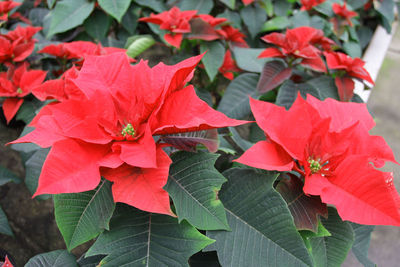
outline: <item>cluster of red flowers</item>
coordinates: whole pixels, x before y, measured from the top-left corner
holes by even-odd
[[[367,109],[365,104],[345,103],[330,99],[321,101],[309,95],[305,101],[300,95],[289,111],[270,103],[250,99],[251,107],[257,123],[265,133],[267,140],[258,142],[241,156],[237,161],[250,166],[267,170],[288,171],[297,171],[304,181],[304,193],[308,195],[316,195],[321,197],[322,202],[335,205],[342,219],[363,224],[383,224],[400,226],[400,198],[393,184],[393,174],[380,171],[376,169],[382,167],[386,161],[396,162],[390,148],[380,136],[371,136],[368,132],[375,124]]]
[[[2,20],[3,21],[7,21],[8,19],[8,13],[15,8],[21,5],[21,3],[10,1],[4,1],[0,2],[0,24]]]
[[[220,39],[222,39],[232,43],[233,45],[247,47],[247,44],[244,39],[245,35],[230,25],[226,25],[227,19],[225,18],[216,18],[207,14],[202,14],[196,15],[198,10],[181,11],[178,7],[174,7],[159,14],[152,14],[148,17],[140,18],[139,21],[142,21],[160,25],[160,29],[168,31],[164,36],[166,42],[179,49],[185,33],[188,34],[188,39],[199,39],[209,41]]]
[[[339,97],[343,101],[348,101],[353,97],[354,83],[351,78],[355,78],[362,81],[364,80],[372,84],[374,83],[369,74],[363,67],[365,62],[358,58],[354,59],[344,53],[338,52],[334,52],[332,49],[335,43],[324,35],[322,31],[311,27],[300,27],[293,29],[287,29],[286,34],[278,33],[272,33],[260,38],[264,41],[275,45],[278,47],[270,47],[265,49],[259,56],[259,58],[276,57],[285,59],[291,68],[297,64],[322,72],[326,72],[325,63],[321,55],[325,56],[328,68],[332,70],[345,70],[336,72],[335,82],[338,88]]]

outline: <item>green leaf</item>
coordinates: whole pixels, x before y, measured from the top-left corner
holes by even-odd
[[[200,152],[199,153],[179,152],[172,155],[173,164],[170,167],[170,172],[168,181],[164,188],[168,192],[174,203],[176,209],[176,213],[180,223],[184,218],[192,225],[201,230],[229,230],[229,226],[227,223],[225,211],[223,206],[217,195],[222,185],[226,180],[223,175],[218,172],[214,167],[215,162],[219,155]]]
[[[55,7],[50,13],[51,17],[51,21],[49,31],[47,34],[47,38],[57,33],[64,32],[82,24],[86,18],[90,15],[94,8],[94,1],[84,0],[62,0],[57,2]]]
[[[99,266],[100,261],[106,256],[102,255],[99,255],[87,257],[84,257],[87,255],[83,254],[78,260],[77,262],[79,266],[80,267],[95,267]]]
[[[260,73],[262,70],[265,63],[273,60],[273,58],[257,58],[264,49],[245,48],[237,47],[233,47],[233,52],[235,56],[236,62],[239,68],[250,72],[255,72]]]
[[[292,74],[292,68],[287,66],[283,61],[277,60],[266,62],[261,73],[260,78],[257,85],[257,90],[262,94],[272,90],[281,84],[286,80],[290,78]]]
[[[277,17],[278,16],[286,16],[291,12],[292,4],[290,3],[286,0],[282,0],[278,1],[274,1],[274,11]]]
[[[121,22],[121,19],[128,9],[131,2],[131,0],[98,0],[98,2],[101,8],[106,12],[113,17],[119,22]]]
[[[5,234],[11,236],[13,236],[13,233],[9,225],[8,220],[6,215],[0,206],[0,233]]]
[[[314,9],[323,14],[327,16],[328,17],[333,17],[334,15],[332,8],[332,4],[338,1],[332,0],[328,0],[314,7]]]
[[[361,264],[362,264],[366,267],[374,267],[375,265],[368,257],[368,251],[370,243],[371,234],[376,226],[368,225],[361,225],[354,223],[350,223],[353,229],[355,236],[355,240],[352,247],[352,251]]]
[[[185,10],[197,10],[197,13],[200,14],[209,14],[212,9],[214,5],[213,0],[199,0],[193,1],[183,0],[179,2],[179,7],[182,11]]]
[[[309,16],[307,11],[298,11],[300,12],[296,12],[290,19],[291,23],[291,27],[294,28],[304,26],[310,26],[310,16]]]
[[[25,265],[25,267],[50,267],[48,266],[55,267],[75,267],[79,266],[77,265],[75,257],[67,251],[65,250],[57,250],[55,251],[54,251],[37,255],[30,259]]]
[[[56,3],[56,0],[47,0],[47,4],[49,9],[52,9],[53,8],[55,3]]]
[[[329,76],[321,76],[307,81],[307,84],[311,84],[310,85],[318,90],[321,97],[320,100],[324,100],[324,99],[329,97],[334,99],[339,100],[339,98],[338,91],[333,78]]]
[[[27,124],[29,124],[36,115],[41,107],[42,107],[43,103],[36,99],[35,100],[29,101],[24,101],[22,105],[18,111],[16,118],[16,120],[21,120],[25,122]]]
[[[347,4],[351,6],[353,10],[361,8],[369,1],[367,0],[347,0]]]
[[[132,5],[125,14],[122,19],[121,24],[124,29],[131,34],[134,34],[138,24],[138,20],[139,18],[137,14],[136,15],[136,10],[138,10],[141,8],[134,8],[133,5]]]
[[[222,43],[218,41],[214,41],[212,42],[205,42],[201,43],[200,48],[200,52],[203,53],[207,51],[207,53],[203,56],[202,61],[203,63],[208,76],[209,76],[210,81],[213,81],[218,72],[218,69],[222,66],[224,58],[225,53],[225,49]]]
[[[84,23],[84,26],[86,31],[90,36],[96,40],[101,40],[106,37],[108,31],[111,24],[111,18],[103,12],[99,10],[95,10]]]
[[[332,267],[341,266],[345,259],[348,253],[351,248],[354,241],[354,234],[352,228],[348,222],[342,221],[337,212],[334,208],[330,207],[328,209],[328,219],[321,219],[322,224],[324,225],[326,229],[330,232],[331,236],[323,237],[313,238],[309,241],[312,247],[312,253],[314,260],[316,266],[323,266]]]
[[[8,169],[4,167],[0,166],[0,186],[5,184],[9,182],[20,183],[21,179],[20,181],[19,177]]]
[[[350,56],[354,58],[358,57],[359,59],[362,55],[362,50],[360,45],[358,42],[348,41],[343,44],[343,50]]]
[[[25,183],[27,187],[31,194],[35,193],[38,186],[38,182],[42,167],[45,160],[49,151],[49,149],[39,149],[26,161],[25,166],[26,174],[25,179]],[[38,199],[46,199],[50,196],[48,195],[42,195],[35,197]]]
[[[259,32],[262,24],[266,21],[267,17],[266,11],[258,7],[251,5],[249,5],[242,9],[241,8],[240,14],[244,23],[247,27],[252,38],[255,38]]]
[[[146,266],[150,267],[169,266],[188,266],[188,258],[214,241],[203,235],[185,221],[179,224],[177,219],[166,215],[147,213],[125,205],[117,206],[116,212],[110,222],[110,231],[105,231],[99,236],[94,244],[87,253],[86,256],[103,255],[107,255],[100,263],[101,267],[116,266]]]
[[[310,84],[306,83],[297,84],[290,80],[286,80],[282,85],[279,90],[275,104],[282,106],[283,106],[287,109],[289,109],[296,99],[298,94],[298,91],[305,99],[307,94],[310,94],[314,96],[319,99],[321,99],[321,95],[320,95],[319,91]]]
[[[290,25],[290,21],[287,16],[281,17],[283,16],[277,16],[265,22],[261,28],[261,32],[273,31],[285,29]]]
[[[290,211],[294,219],[294,222],[298,230],[309,230],[317,233],[318,228],[318,224],[320,216],[327,217],[328,213],[326,204],[322,203],[319,196],[304,195],[303,189],[304,183],[296,176],[292,174],[289,173],[281,175],[282,178],[275,189],[280,193],[287,203]]]
[[[207,130],[189,132],[186,132],[174,134],[163,135],[159,138],[164,142],[169,144],[180,150],[183,150],[191,152],[195,152],[198,144],[205,146],[209,151],[213,153],[218,150],[218,133],[217,129],[211,129]]]
[[[236,12],[232,11],[226,8],[224,12],[217,15],[217,17],[222,17],[227,18],[233,27],[237,28],[241,28],[241,19],[240,15]],[[236,0],[231,0],[234,1]]]
[[[233,141],[235,142],[237,146],[238,146],[244,151],[248,150],[248,149],[254,145],[254,143],[248,141],[241,137],[238,131],[233,127],[229,127],[230,133],[231,131]]]
[[[382,1],[375,3],[379,6],[376,7],[376,9],[382,16],[386,22],[384,25],[388,33],[392,32],[391,31],[391,24],[393,23],[395,16],[394,10],[395,4],[393,0],[382,0]]]
[[[55,217],[57,225],[64,239],[69,251],[81,244],[96,237],[98,235],[105,229],[109,229],[109,221],[115,208],[115,204],[113,200],[111,189],[111,183],[104,179],[96,189],[87,192],[68,194],[59,194],[54,196]]]
[[[222,266],[312,266],[311,260],[301,237],[295,228],[292,218],[285,202],[280,195],[273,188],[273,184],[278,175],[252,169],[241,169],[233,168],[223,173],[228,180],[221,189],[219,196],[226,209],[228,222],[233,231],[207,231],[207,236],[217,240],[214,244],[208,247],[206,251],[217,250],[219,260]]]
[[[154,38],[150,35],[137,35],[135,36],[129,37],[127,41],[128,42],[130,43],[128,47],[126,52],[129,57],[134,58],[142,53],[153,45],[155,44],[155,42]]]
[[[236,0],[218,0],[223,3],[231,9],[234,9],[235,8]]]
[[[229,85],[226,90],[223,97],[220,102],[217,110],[223,113],[231,118],[238,119],[242,119],[246,117],[251,113],[249,101],[249,96],[256,98],[260,95],[256,88],[259,77],[259,74],[244,73],[235,78]]]
[[[163,11],[167,10],[167,9],[166,5],[165,5],[163,0],[134,0],[134,2],[142,6],[143,6],[147,7],[159,13],[163,12]]]

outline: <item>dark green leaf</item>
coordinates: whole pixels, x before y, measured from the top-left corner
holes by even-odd
[[[31,101],[24,101],[22,105],[18,111],[16,118],[16,120],[21,120],[25,122],[27,124],[29,124],[36,115],[41,107],[43,103],[38,100],[33,100]]]
[[[383,0],[376,3],[378,5],[376,8],[376,9],[382,16],[386,22],[386,27],[385,27],[388,33],[392,32],[391,31],[391,24],[393,23],[394,19],[394,9],[395,5],[393,0]]]
[[[359,43],[351,41],[347,42],[346,41],[343,45],[343,48],[346,53],[353,58],[357,58],[356,57],[360,58],[362,55],[362,51]]]
[[[291,27],[294,28],[304,26],[310,26],[310,16],[309,16],[307,11],[298,11],[300,12],[296,12],[290,19],[291,23]]]
[[[100,263],[101,267],[116,266],[147,266],[151,267],[168,266],[188,266],[188,261],[189,257],[214,241],[203,235],[185,221],[179,224],[177,219],[166,215],[153,214],[141,211],[128,206],[122,205],[116,208],[116,211],[110,223],[110,231],[103,232],[86,254],[87,256],[102,255],[107,255]]]
[[[106,12],[113,17],[119,22],[121,22],[121,20],[124,14],[125,14],[129,7],[131,0],[98,0],[98,2],[101,8]]]
[[[150,35],[137,35],[128,38],[127,42],[130,43],[127,49],[127,55],[131,57],[132,58],[134,58],[142,53],[153,45],[155,44],[155,42],[154,38]]]
[[[163,0],[134,0],[134,2],[142,6],[144,6],[150,8],[155,11],[159,13],[163,12],[163,11],[167,10],[167,9],[166,5],[165,5]]]
[[[95,267],[99,266],[100,261],[106,256],[102,255],[99,255],[87,257],[85,257],[86,255],[84,254],[79,258],[77,262],[79,266],[80,267]]]
[[[326,204],[322,203],[319,196],[309,196],[304,194],[303,189],[304,183],[296,176],[292,174],[289,173],[281,175],[282,178],[278,185],[277,184],[276,190],[280,193],[287,203],[290,211],[294,219],[294,222],[298,230],[309,230],[317,233],[318,227],[319,217],[322,216],[326,217],[328,213]]]
[[[334,208],[330,207],[328,209],[328,219],[321,218],[322,223],[332,236],[312,238],[311,237],[310,242],[312,249],[312,253],[314,260],[316,266],[321,266],[334,267],[339,266],[342,264],[351,248],[354,241],[354,234],[352,228],[348,222],[342,221],[337,212]]]
[[[263,32],[273,31],[286,29],[289,25],[290,27],[290,21],[288,18],[288,17],[277,16],[265,22],[262,27],[260,31]]]
[[[254,145],[253,143],[248,141],[241,137],[238,131],[233,127],[229,127],[230,130],[232,134],[232,138],[235,143],[244,151],[248,150],[250,147]]]
[[[43,21],[46,16],[49,12],[49,10],[45,8],[34,8],[29,12],[29,16],[28,17],[34,26],[43,26]]]
[[[334,99],[339,100],[339,97],[337,89],[335,82],[333,78],[329,76],[322,76],[315,78],[308,81],[306,83],[311,85],[318,90],[321,97],[320,99],[323,100],[328,97]]]
[[[257,90],[262,94],[272,90],[291,77],[292,72],[292,68],[287,66],[284,62],[276,60],[272,61],[266,62],[261,73],[260,78],[257,85]]]
[[[111,183],[105,180],[103,180],[98,187],[94,190],[86,192],[69,194],[59,194],[54,196],[55,217],[57,225],[65,241],[68,251],[83,243],[94,238],[98,235],[105,229],[109,229],[109,221],[115,208],[115,204],[113,200],[111,189]]]
[[[192,225],[199,229],[206,230],[223,230],[221,229],[230,230],[226,220],[226,216],[224,208],[221,202],[218,198],[218,192],[223,184],[226,180],[223,175],[218,172],[214,167],[215,162],[219,155],[199,152],[199,153],[180,152],[172,155],[173,163],[170,168],[170,172],[167,184],[164,188],[169,194],[173,201],[176,209],[176,213],[180,223],[184,218]]]
[[[198,144],[204,145],[209,151],[215,153],[218,149],[218,133],[217,129],[209,129],[211,130],[206,130],[190,132],[178,133],[176,134],[164,135],[160,137],[164,142],[169,144],[173,146],[178,149],[193,152],[195,152]]]
[[[182,10],[197,10],[197,13],[200,14],[209,14],[212,9],[214,5],[213,0],[199,0],[193,1],[182,0],[179,4],[179,8]]]
[[[50,10],[51,9],[53,8],[55,3],[56,3],[56,0],[47,0],[47,4]]]
[[[240,15],[236,12],[232,11],[228,9],[225,9],[225,11],[217,16],[218,17],[222,17],[227,18],[233,27],[240,28],[241,26],[241,19]],[[233,0],[231,1],[236,1],[234,0]]]
[[[94,8],[94,2],[87,0],[62,0],[57,2],[55,7],[50,13],[51,17],[51,21],[49,31],[47,34],[48,37],[58,33],[64,32],[82,24],[86,18],[90,15]]]
[[[267,17],[266,11],[258,7],[251,5],[249,5],[242,9],[241,8],[240,14],[244,23],[249,31],[252,38],[255,38],[258,33],[260,32],[261,26],[265,21],[266,21]]]
[[[335,0],[328,0],[314,7],[314,9],[323,14],[327,16],[328,17],[333,17],[334,15],[332,8],[332,4],[336,2]]]
[[[106,36],[110,26],[111,22],[111,18],[108,16],[103,12],[99,10],[95,10],[88,19],[85,20],[84,25],[86,31],[90,36],[96,40],[101,40]]]
[[[8,220],[6,215],[0,206],[0,233],[8,235],[13,236],[13,233],[9,225]]]
[[[352,10],[358,9],[364,6],[368,1],[369,0],[347,0],[347,4],[351,6],[354,9]]]
[[[135,7],[134,9],[132,5],[125,14],[122,19],[121,24],[125,30],[131,34],[134,34],[137,27],[138,21],[139,18],[135,12]]]
[[[0,166],[0,186],[5,184],[9,182],[20,183],[21,180],[19,179],[17,175],[12,172],[8,169],[4,167]]]
[[[361,263],[366,267],[374,267],[375,265],[373,262],[368,259],[368,251],[370,243],[371,234],[373,231],[375,226],[369,225],[361,225],[354,223],[350,223],[353,229],[355,236],[355,240],[353,245],[352,248],[353,253],[359,261]]]
[[[234,9],[235,8],[235,4],[236,0],[218,0],[223,3],[231,9]]]
[[[310,94],[314,96],[319,99],[321,99],[321,95],[320,95],[319,91],[310,84],[306,83],[297,84],[290,80],[286,80],[282,85],[279,90],[276,101],[277,106],[278,105],[283,106],[287,109],[289,109],[296,99],[299,91],[303,98],[306,98],[306,94]]]
[[[262,172],[252,169],[230,169],[223,174],[229,179],[220,192],[219,196],[225,207],[229,225],[233,231],[207,231],[207,235],[217,241],[206,250],[217,250],[219,260],[222,266],[311,266],[311,260],[301,237],[295,228],[292,218],[285,202],[280,195],[272,188],[277,175],[270,173]]]
[[[217,41],[212,41],[214,42],[203,42],[200,46],[200,52],[203,53],[207,51],[207,53],[203,56],[202,61],[204,65],[206,71],[211,81],[213,81],[215,77],[218,72],[218,69],[222,66],[224,58],[225,53],[225,49],[221,42]]]
[[[258,57],[264,49],[244,48],[238,47],[234,47],[233,52],[235,56],[236,62],[239,68],[250,72],[256,72],[260,73],[262,70],[265,63],[274,60],[271,58],[261,58],[259,59]]]
[[[49,151],[49,149],[38,149],[29,159],[25,164],[26,175],[25,178],[25,183],[29,191],[33,194],[35,193],[38,185],[38,182],[42,167],[45,160]],[[38,199],[45,199],[49,197],[49,195],[41,195],[36,197]]]
[[[274,11],[276,16],[286,16],[290,13],[292,5],[291,3],[290,3],[286,0],[281,0],[279,1],[275,1],[274,4]]]
[[[75,267],[79,266],[77,265],[75,257],[67,251],[65,250],[57,250],[55,251],[54,251],[37,255],[32,258],[26,263],[25,267],[67,267],[65,266],[71,267]]]
[[[254,74],[246,73],[240,75],[233,80],[229,85],[226,90],[224,95],[220,102],[218,107],[218,111],[222,112],[229,117],[237,119],[242,119],[246,117],[251,113],[249,101],[249,96],[256,98],[259,94],[256,89],[257,83],[260,75]]]

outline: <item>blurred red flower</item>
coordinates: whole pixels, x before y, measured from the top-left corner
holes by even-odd
[[[231,51],[229,50],[227,50],[224,56],[224,60],[222,65],[219,69],[219,72],[226,78],[230,80],[234,80],[234,76],[233,72],[239,72],[240,70],[237,66],[233,58],[232,59]]]
[[[0,3],[0,21],[2,20],[7,21],[8,19],[8,13],[13,9],[21,5],[21,3],[10,1],[3,1],[1,2]]]
[[[320,4],[325,2],[327,0],[301,0],[301,6],[302,4],[301,10],[310,10],[314,7]]]

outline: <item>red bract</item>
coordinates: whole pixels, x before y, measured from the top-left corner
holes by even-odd
[[[242,0],[243,4],[248,5],[254,2],[256,0]]]
[[[10,260],[9,260],[7,255],[6,254],[5,260],[1,267],[13,267],[13,266]]]
[[[223,63],[221,67],[219,68],[219,72],[226,78],[230,80],[234,80],[234,76],[233,72],[237,72],[241,70],[237,67],[237,66],[233,58],[232,59],[231,51],[229,50],[227,50],[225,54]]]
[[[343,18],[347,21],[348,25],[353,26],[353,25],[350,19],[358,15],[358,13],[347,9],[346,3],[345,3],[342,5],[341,5],[337,3],[333,3],[332,5],[332,9],[335,14]]]
[[[23,97],[29,94],[33,88],[37,86],[43,82],[46,75],[46,71],[36,70],[27,71],[28,64],[26,63],[17,68],[13,66],[9,68],[8,72],[0,72],[0,97],[7,97],[4,101],[2,108],[6,119],[8,124],[11,121],[24,101]]]
[[[76,59],[80,60],[74,63],[81,65],[85,56],[94,55],[106,55],[110,54],[115,53],[125,52],[127,50],[113,47],[104,47],[100,44],[96,44],[88,41],[73,41],[75,42],[56,44],[58,45],[49,45],[37,52],[40,53],[45,53],[64,59]]]
[[[225,40],[229,42],[234,46],[244,47],[248,47],[248,45],[244,39],[242,39],[246,37],[242,32],[241,34],[240,30],[235,28],[230,25],[226,25],[222,27],[220,28],[222,29],[216,30],[218,34],[220,34],[223,38]]]
[[[48,193],[52,194],[80,192],[93,189],[99,184],[101,175],[113,182],[113,194],[115,202],[123,202],[149,212],[171,214],[168,193],[162,189],[166,182],[171,161],[161,147],[170,145],[153,140],[158,136],[238,125],[245,122],[231,119],[213,109],[197,97],[193,86],[185,84],[192,78],[195,67],[203,56],[192,57],[176,65],[168,66],[161,63],[151,69],[144,60],[131,67],[128,57],[123,53],[116,53],[105,56],[87,56],[77,77],[73,81],[86,97],[78,99],[71,99],[45,106],[30,124],[36,129],[13,143],[33,142],[42,147],[52,147],[44,164],[39,180],[39,185],[35,195]]]
[[[179,48],[183,38],[183,33],[188,33],[192,30],[188,21],[195,16],[197,12],[196,10],[182,11],[177,7],[175,6],[168,11],[165,11],[159,14],[152,14],[148,17],[140,18],[139,21],[143,21],[160,25],[160,29],[169,31],[169,33],[165,34],[164,37],[167,42],[173,46]]]
[[[314,7],[320,4],[325,2],[327,0],[301,0],[301,6],[302,4],[301,10],[310,10]]]
[[[16,7],[17,7],[21,5],[21,3],[19,3],[11,1],[4,1],[0,2],[0,21],[3,20],[7,21],[8,19],[8,12],[9,12]]]
[[[352,58],[344,53],[338,52],[324,52],[327,62],[328,68],[335,70],[344,70],[345,72],[338,74],[335,79],[335,82],[338,88],[339,95],[342,101],[348,101],[352,98],[353,94],[354,87],[354,83],[351,78],[356,78],[362,81],[364,80],[374,85],[374,82],[365,68],[364,69],[365,62],[359,58]]]
[[[286,58],[289,62],[294,59],[301,59],[300,64],[304,66],[309,67],[317,71],[325,72],[326,68],[321,56],[321,51],[314,46],[313,43],[316,39],[320,38],[321,34],[323,35],[322,31],[311,27],[301,27],[293,29],[287,29],[286,34],[278,33],[272,33],[264,36],[261,39],[266,42],[271,43],[279,47],[280,49],[273,47],[265,49],[259,56],[259,58],[277,57]]]
[[[241,156],[237,161],[250,166],[269,170],[288,171],[295,170],[304,176],[304,194],[319,195],[324,203],[335,205],[342,219],[364,224],[400,225],[400,199],[392,181],[392,174],[379,171],[373,167],[382,167],[385,161],[395,161],[392,151],[381,137],[369,135],[368,131],[374,126],[373,120],[368,112],[365,104],[345,103],[330,99],[321,101],[309,95],[306,101],[299,96],[289,111],[270,103],[250,99],[251,107],[257,123],[266,134],[268,140],[258,142]]]
[[[0,35],[0,63],[9,62],[11,61],[18,62],[22,61],[28,57],[32,52],[34,48],[34,44],[35,40],[32,38],[34,34],[41,30],[41,27],[25,27],[17,26],[16,30],[10,31],[6,34]]]

